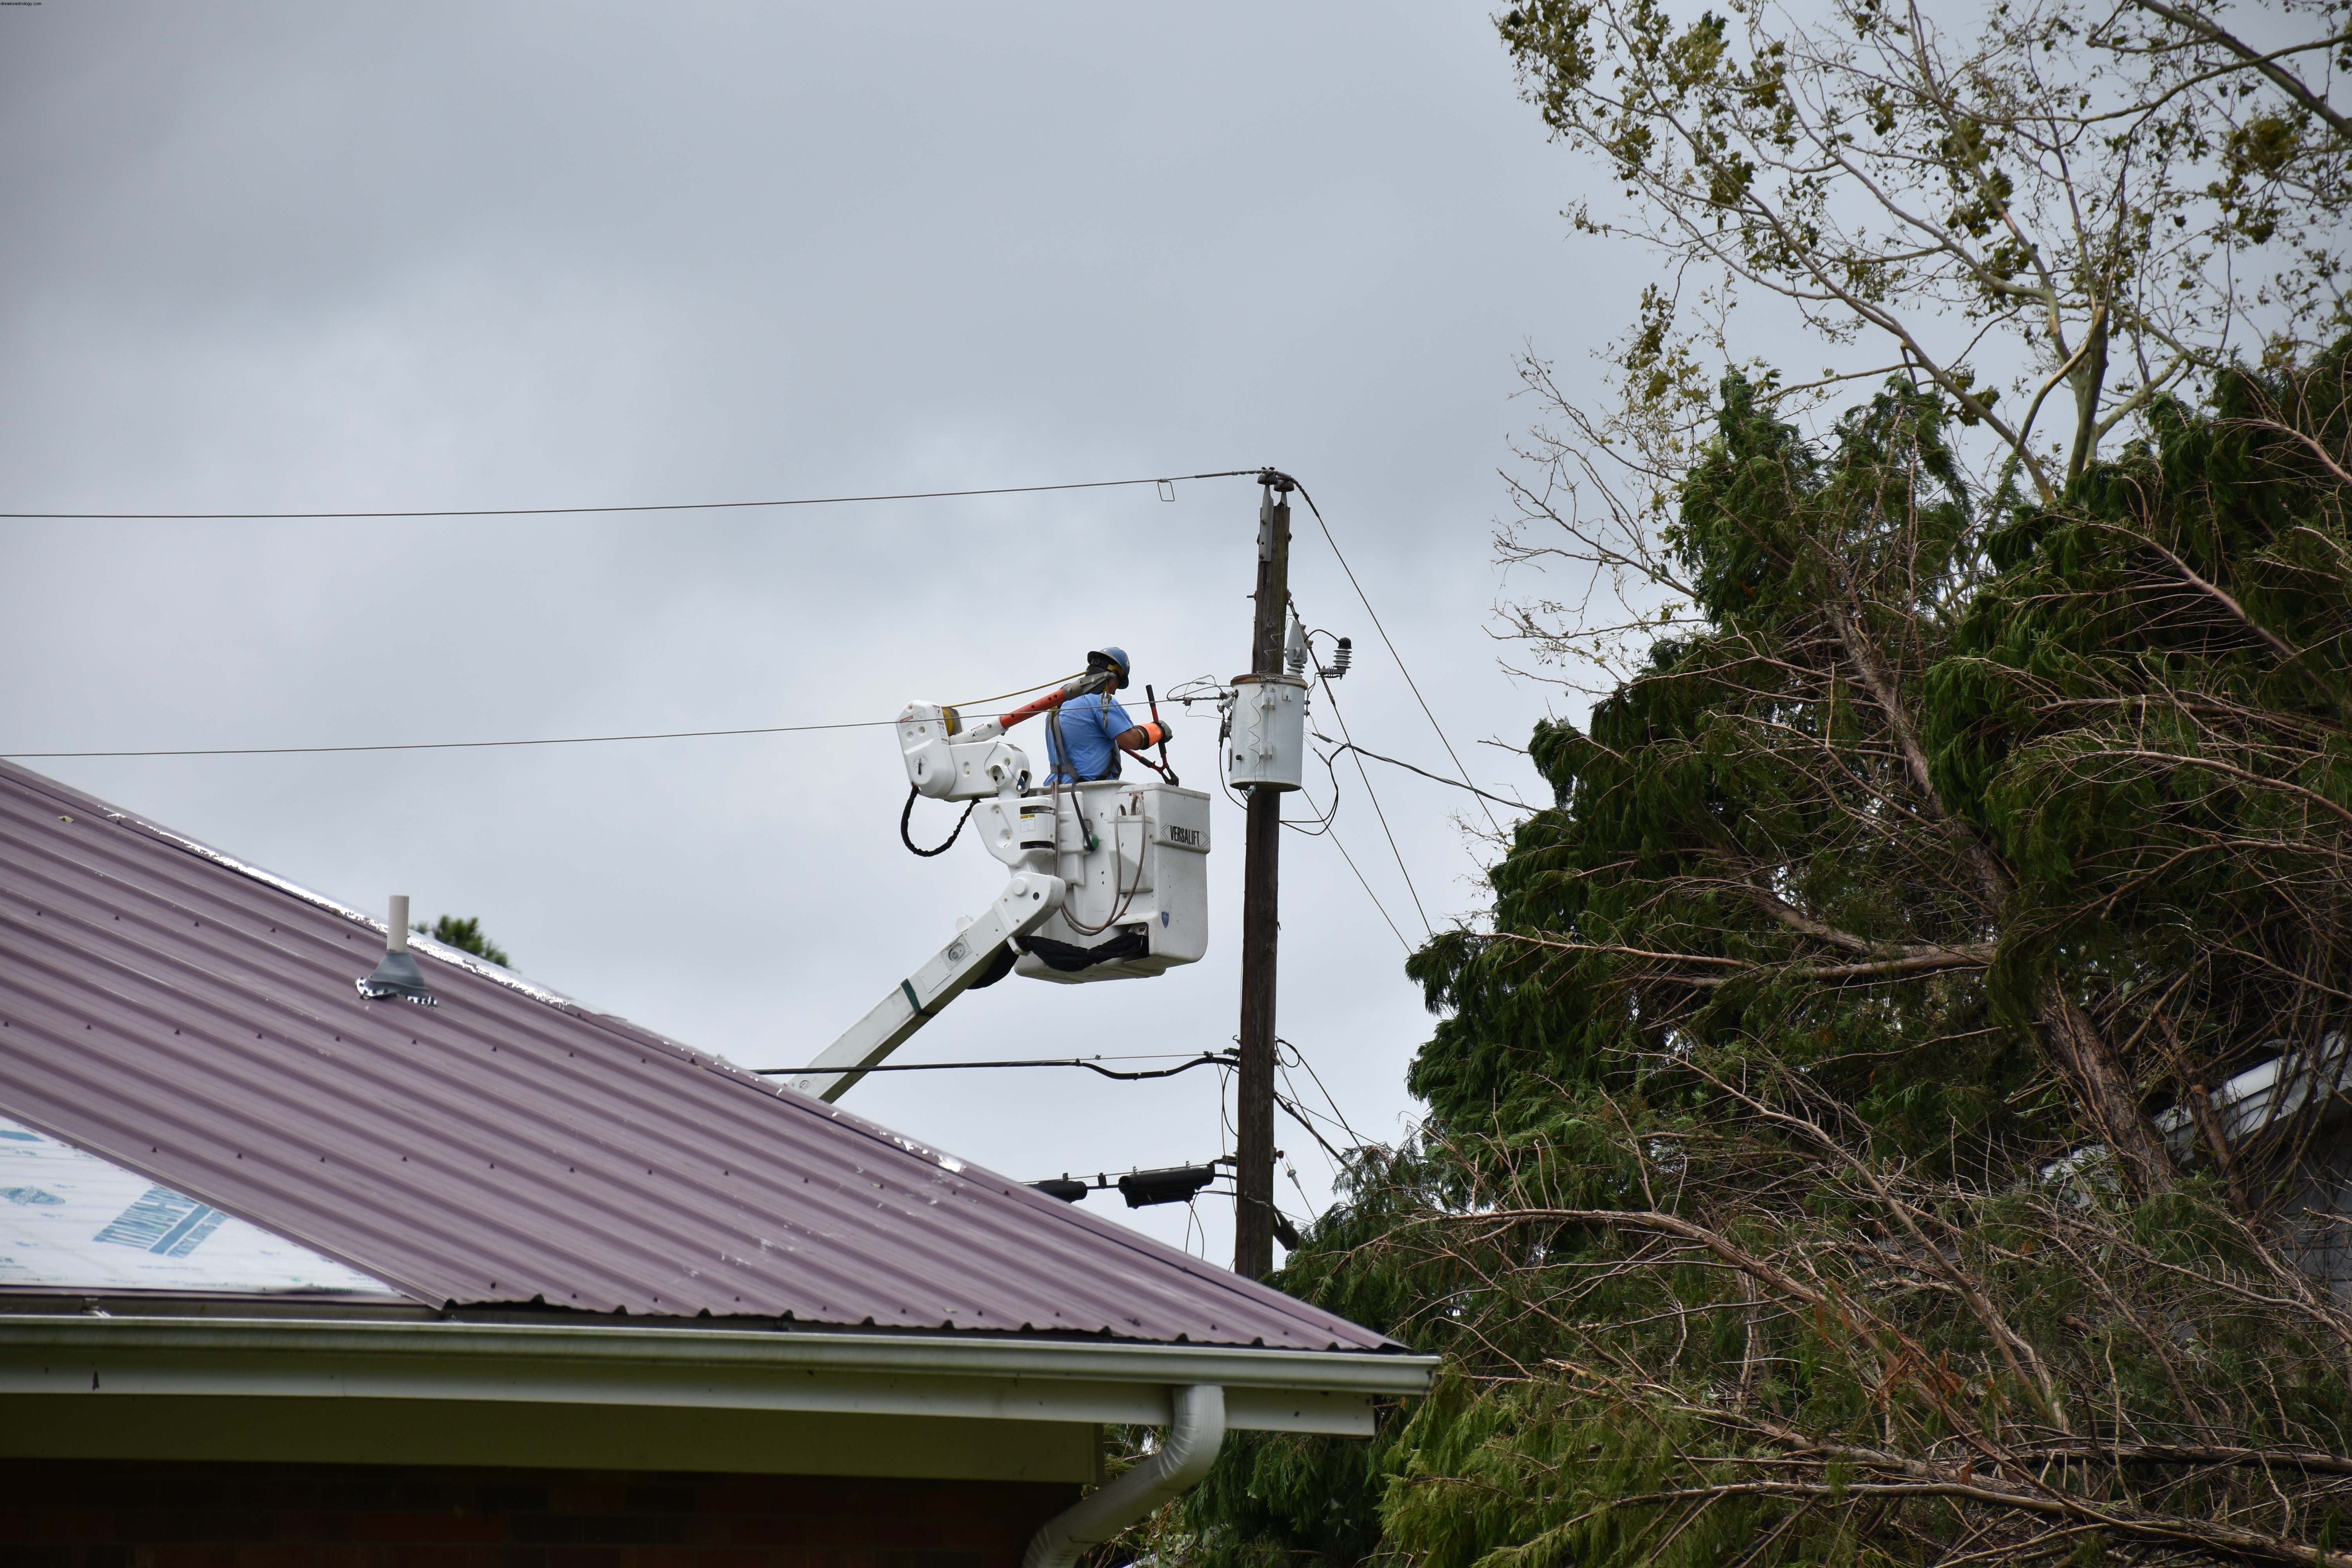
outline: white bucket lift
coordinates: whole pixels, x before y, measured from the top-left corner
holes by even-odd
[[[1060,906],[1021,939],[1014,973],[1064,983],[1152,976],[1205,956],[1207,940],[1205,859],[1210,841],[1209,796],[1153,779],[1139,783],[1112,780],[1062,786],[1053,863],[1065,889]],[[1049,793],[1013,803],[986,802],[975,816],[982,830],[1041,833],[1055,799]]]
[[[933,800],[975,802],[970,826],[1013,876],[986,913],[963,922],[958,936],[908,977],[791,1082],[795,1089],[833,1101],[966,989],[994,984],[1009,973],[1066,984],[1154,976],[1205,956],[1208,936],[1205,858],[1210,847],[1210,796],[1153,778],[1059,784],[1037,783],[1024,751],[1002,738],[1006,728],[1042,706],[967,724],[953,708],[921,701],[908,706],[896,724],[907,774],[915,794]],[[1064,688],[1062,698],[1087,689],[1084,681]]]

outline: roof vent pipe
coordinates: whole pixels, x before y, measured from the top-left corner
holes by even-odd
[[[1154,1454],[1047,1521],[1032,1539],[1024,1553],[1021,1568],[1071,1568],[1088,1548],[1112,1539],[1123,1529],[1188,1490],[1205,1477],[1217,1457],[1225,1431],[1224,1391],[1219,1385],[1192,1385],[1171,1389],[1173,1417]]]
[[[424,1006],[438,1005],[408,949],[409,896],[392,895],[386,928],[387,946],[385,956],[370,975],[355,982],[361,996],[370,1000],[395,997]]]

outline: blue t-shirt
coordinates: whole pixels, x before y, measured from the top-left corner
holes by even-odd
[[[1071,767],[1064,770],[1062,748],[1053,742],[1056,725],[1048,721],[1048,757],[1055,772],[1063,773],[1065,780],[1087,781],[1119,777],[1119,753],[1114,739],[1135,726],[1118,701],[1098,692],[1074,699],[1058,708],[1060,740],[1068,747]]]

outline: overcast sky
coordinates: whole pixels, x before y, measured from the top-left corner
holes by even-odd
[[[1541,792],[1514,745],[1559,696],[1497,668],[1489,532],[1504,504],[1515,354],[1530,344],[1575,377],[1629,316],[1650,258],[1569,231],[1559,214],[1590,182],[1519,100],[1484,5],[1009,5],[46,4],[0,9],[0,510],[258,510],[596,505],[1073,482],[1277,464],[1307,482],[1410,671],[1483,785]],[[0,752],[473,740],[890,718],[908,699],[971,700],[1061,675],[1114,639],[1156,687],[1246,668],[1257,489],[1233,479],[1152,488],[778,510],[391,522],[0,522]],[[888,730],[619,745],[304,757],[42,761],[28,764],[351,903],[478,916],[527,975],[750,1067],[803,1063],[994,896],[1003,869],[974,843],[918,861],[896,839],[905,783]],[[1415,1114],[1402,1076],[1431,1023],[1402,970],[1404,945],[1483,904],[1463,795],[1389,769],[1373,774],[1397,855],[1349,770],[1337,826],[1379,907],[1328,840],[1286,837],[1280,1021],[1360,1135],[1393,1140]],[[1020,1179],[1207,1160],[1230,1147],[1212,1073],[1135,1086],[1040,1070],[890,1074],[853,1089],[848,1107]],[[1016,980],[959,1002],[900,1060],[1223,1049],[1236,1021],[1241,814],[1217,799],[1210,959],[1157,980],[1063,988]],[[1311,623],[1355,637],[1359,662],[1337,694],[1360,742],[1443,772],[1438,740],[1302,507],[1293,587]],[[1231,1215],[1218,1204],[1126,1213],[1100,1194],[1090,1204],[1228,1262]],[[1286,1121],[1281,1195],[1296,1213],[1328,1201],[1328,1162]],[[1214,786],[1213,719],[1171,712],[1187,783]],[[954,814],[924,802],[918,835],[936,838]]]

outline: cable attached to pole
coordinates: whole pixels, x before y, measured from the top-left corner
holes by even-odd
[[[96,521],[346,521],[589,515],[622,513],[713,511],[977,497],[1153,485],[1162,487],[1163,500],[1172,500],[1172,487],[1177,481],[1255,475],[1259,470],[1226,470],[1156,478],[976,488],[925,492],[903,492],[728,501],[420,510],[387,510],[339,511],[92,512],[0,511],[0,520]]]

